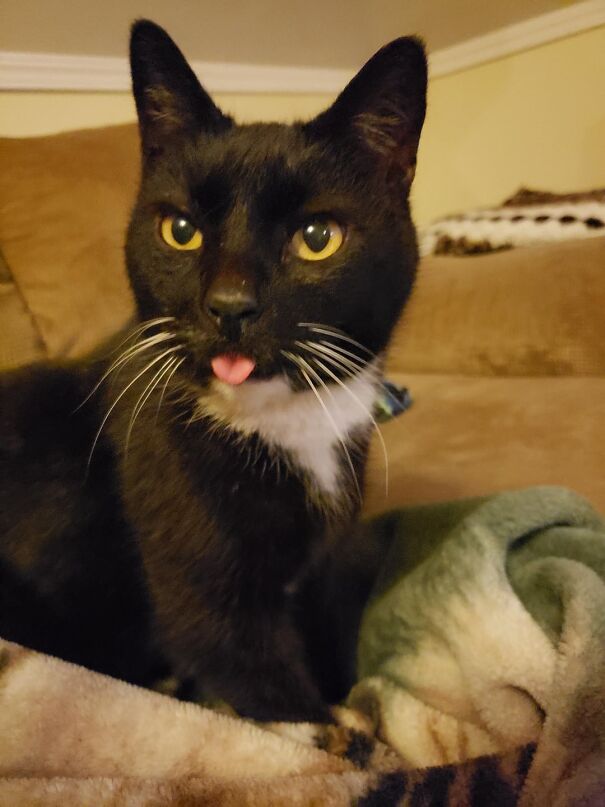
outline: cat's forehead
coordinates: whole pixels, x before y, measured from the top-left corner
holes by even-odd
[[[304,167],[316,150],[306,139],[301,126],[272,123],[257,123],[259,124],[237,125],[214,137],[202,137],[198,142],[198,153],[199,165],[201,169],[219,166],[228,173],[234,171],[251,172],[273,164],[292,171]]]
[[[325,187],[326,173],[325,150],[305,136],[302,125],[266,124],[259,123],[233,127],[217,136],[202,136],[196,141],[195,148],[188,153],[186,176],[191,190],[204,194],[213,192],[220,187],[224,191],[248,194],[252,196],[287,193],[296,196],[316,193],[321,187]]]
[[[223,217],[237,200],[244,203],[247,208],[269,218],[282,218],[322,195],[334,184],[329,178],[331,161],[322,145],[307,138],[301,125],[251,124],[235,127],[217,136],[201,136],[188,153],[185,173],[186,193],[214,217]]]

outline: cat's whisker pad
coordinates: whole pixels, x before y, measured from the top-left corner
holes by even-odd
[[[87,462],[87,468],[89,468],[91,463],[95,448],[104,427],[115,408],[128,391],[145,373],[166,356],[178,350],[178,346],[169,349],[153,359],[131,380],[115,399],[104,416],[100,426],[95,435],[90,451]]]

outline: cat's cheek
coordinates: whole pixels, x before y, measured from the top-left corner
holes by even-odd
[[[159,302],[174,304],[187,300],[190,304],[201,297],[201,282],[199,268],[197,262],[191,259],[175,259],[171,256],[166,256],[162,251],[158,251],[149,262],[136,273],[141,276],[152,293]]]
[[[325,261],[312,261],[306,262],[298,261],[288,266],[288,278],[289,282],[303,287],[308,286],[320,287],[324,286],[328,287],[337,282],[346,270],[344,264]]]

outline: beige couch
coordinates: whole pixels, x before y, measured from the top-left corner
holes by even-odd
[[[581,492],[605,513],[605,237],[471,257],[432,257],[422,262],[416,291],[396,334],[388,363],[389,376],[409,387],[415,402],[410,411],[383,427],[390,458],[390,489],[385,497],[381,452],[374,450],[369,476],[367,506],[372,513],[390,506],[470,496],[536,484],[562,484]],[[0,368],[15,367],[47,356],[79,356],[127,321],[133,307],[123,269],[122,242],[139,169],[135,126],[121,126],[32,139],[0,139],[0,346]]]

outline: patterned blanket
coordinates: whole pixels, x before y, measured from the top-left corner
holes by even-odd
[[[436,254],[445,255],[472,255],[503,250],[540,243],[602,236],[605,232],[605,188],[585,192],[560,194],[522,188],[500,206],[472,210],[438,219],[420,232],[420,250],[422,255]]]
[[[389,547],[374,593],[366,609],[359,636],[359,680],[345,706],[336,708],[339,726],[258,725],[120,682],[0,640],[0,806],[107,805],[414,805],[556,807],[605,805],[605,524],[586,502],[564,489],[538,488],[481,500],[410,509],[385,516],[366,525],[368,539]]]

